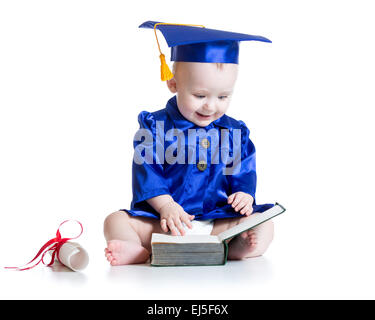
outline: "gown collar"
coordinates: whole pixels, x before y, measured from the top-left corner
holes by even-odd
[[[196,127],[200,127],[185,118],[180,112],[177,106],[177,99],[174,95],[167,103],[166,107],[166,111],[174,123],[177,128],[184,131],[185,130]],[[241,128],[237,121],[232,121],[234,120],[224,114],[223,116],[209,124],[209,125],[204,128],[208,130],[214,127],[221,127],[229,129],[234,128]]]

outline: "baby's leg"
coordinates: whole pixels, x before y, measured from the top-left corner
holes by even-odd
[[[244,258],[256,257],[262,255],[266,250],[272,241],[274,232],[274,226],[272,221],[269,220],[249,230],[244,232],[237,236],[228,240],[228,260],[240,260]],[[249,218],[250,217],[241,217],[239,218],[216,219],[214,222],[214,227],[211,234],[216,235],[240,223]]]
[[[162,233],[159,220],[143,217],[135,217],[130,215],[124,211],[118,211],[111,214],[105,219],[104,226],[104,235],[107,241],[107,247],[105,250],[105,254],[111,265],[118,265],[144,263],[148,260],[151,250],[151,236],[153,232]]]

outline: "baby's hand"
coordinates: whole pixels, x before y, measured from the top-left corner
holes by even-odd
[[[252,210],[252,205],[254,200],[252,196],[249,194],[240,191],[230,195],[228,198],[228,204],[232,204],[232,206],[237,213],[240,209],[240,214],[248,216],[252,213],[253,209]]]
[[[177,203],[175,201],[171,201],[163,206],[159,211],[160,217],[160,221],[161,227],[164,232],[168,232],[170,230],[173,236],[179,235],[178,232],[182,235],[185,235],[185,230],[182,224],[183,221],[191,230],[192,226],[190,221],[194,219],[195,216],[189,214],[185,212],[183,208]]]

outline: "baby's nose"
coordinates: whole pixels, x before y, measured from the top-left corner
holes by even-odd
[[[213,100],[210,100],[206,101],[206,102],[203,108],[207,113],[213,112],[215,109],[215,104]]]

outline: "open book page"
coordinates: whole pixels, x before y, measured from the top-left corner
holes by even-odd
[[[286,210],[283,207],[277,203],[273,207],[261,213],[255,213],[249,216],[249,217],[246,221],[231,228],[219,234],[218,237],[221,241],[223,241],[236,235],[241,233],[246,230],[250,229],[265,221],[270,219],[280,214]]]
[[[175,236],[157,233],[153,233],[152,236],[151,243],[220,243],[221,241],[217,236],[205,235],[195,235]]]

